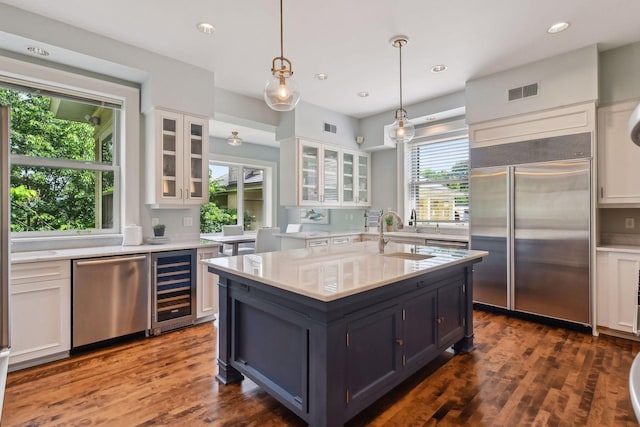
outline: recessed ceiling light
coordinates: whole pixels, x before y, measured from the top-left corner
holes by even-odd
[[[324,80],[328,79],[328,75],[325,73],[318,73],[314,75],[317,80]]]
[[[443,64],[439,64],[431,67],[431,72],[435,73],[439,73],[445,71],[447,68],[447,66]]]
[[[364,98],[369,96],[369,92],[365,91],[362,91],[357,93],[358,96]]]
[[[569,22],[559,22],[550,26],[547,30],[548,34],[553,34],[561,32],[569,28],[570,24]]]
[[[201,32],[205,34],[213,34],[215,31],[215,27],[211,24],[205,22],[201,22],[197,24],[197,29]]]
[[[49,56],[50,54],[49,52],[43,49],[38,47],[31,46],[27,48],[28,51],[33,54],[43,56]]]

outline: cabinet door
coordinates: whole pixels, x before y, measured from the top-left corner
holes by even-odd
[[[398,342],[400,335],[401,309],[397,304],[347,324],[347,382],[348,404],[356,404],[361,400],[366,400],[381,389],[385,383],[393,381],[396,373],[402,368],[401,361],[401,347]]]
[[[208,272],[207,266],[199,262],[204,259],[215,258],[219,253],[218,249],[203,248],[198,250],[197,287],[196,291],[197,309],[197,319],[209,316],[214,316],[218,311],[218,275]]]
[[[183,137],[184,143],[184,170],[183,174],[184,184],[184,203],[197,205],[206,202],[208,198],[208,157],[207,153],[208,147],[207,141],[208,137],[208,128],[206,120],[188,116],[184,116],[184,133]]]
[[[156,111],[157,139],[156,143],[160,145],[159,153],[160,157],[159,161],[161,174],[160,178],[161,186],[161,190],[160,197],[163,202],[176,203],[181,203],[184,190],[183,187],[183,116],[178,114],[162,111]]]
[[[366,153],[358,153],[357,180],[358,178],[357,185],[358,190],[357,197],[357,203],[361,206],[371,206],[370,185],[370,156]]]
[[[323,205],[338,206],[340,201],[340,181],[339,176],[340,150],[324,147],[322,150],[322,171],[321,178],[322,186],[321,201]]]
[[[299,177],[300,199],[299,201],[300,205],[306,205],[317,206],[320,201],[320,164],[321,148],[319,144],[305,142],[301,142],[299,147],[300,151],[300,166]]]
[[[432,291],[413,298],[404,305],[403,318],[404,320],[403,325],[404,349],[403,364],[407,366],[414,365],[422,366],[433,358],[438,351],[436,343],[436,324],[435,320],[436,306],[436,292]]]
[[[598,158],[599,200],[600,204],[617,203],[640,203],[640,167],[640,149],[631,141],[628,130],[628,121],[632,111],[637,106],[637,101],[616,104],[598,109]]]
[[[640,268],[640,254],[619,252],[609,252],[604,274],[598,273],[599,282],[597,284],[599,294],[604,291],[607,297],[606,301],[599,301],[598,316],[597,323],[615,330],[627,332],[633,332],[633,320],[638,294],[638,284]],[[603,267],[599,261],[598,268]]]
[[[11,296],[11,317],[10,321],[12,345],[10,359],[11,364],[25,362],[30,360],[59,354],[64,355],[69,351],[71,339],[70,276],[70,261],[47,262],[18,264],[12,264],[10,292]]]
[[[356,176],[356,154],[353,152],[343,150],[342,155],[342,205],[356,205],[356,200],[355,185],[354,180]]]
[[[437,315],[436,319],[438,339],[438,346],[440,349],[450,346],[464,336],[464,282],[455,282],[443,286],[437,290]]]

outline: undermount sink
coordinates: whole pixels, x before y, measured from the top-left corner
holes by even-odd
[[[417,253],[395,252],[393,253],[385,253],[384,256],[404,259],[411,260],[423,260],[428,259],[434,257],[434,255],[421,254]]]

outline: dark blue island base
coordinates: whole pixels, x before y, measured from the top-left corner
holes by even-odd
[[[218,379],[223,385],[240,381],[246,376],[263,388],[311,426],[340,426],[434,359],[452,345],[455,352],[470,352],[473,348],[472,285],[472,265],[481,259],[475,259],[328,302],[321,301],[209,266],[209,271],[219,275],[220,294],[218,344]]]

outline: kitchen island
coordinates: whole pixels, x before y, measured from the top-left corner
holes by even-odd
[[[488,252],[388,243],[384,254],[379,254],[377,241],[303,249],[203,260],[210,272],[219,275],[218,380],[225,384],[241,381],[244,374],[312,426],[335,426],[343,424],[451,346],[459,353],[473,350],[472,288],[472,267]]]

